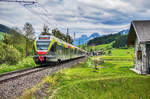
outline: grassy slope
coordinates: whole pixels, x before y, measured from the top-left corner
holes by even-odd
[[[35,67],[36,65],[33,60],[33,58],[27,57],[29,58],[25,58],[17,64],[16,65],[12,65],[4,64],[0,65],[0,74],[13,71],[18,70],[26,69],[27,68],[31,67]]]
[[[129,68],[133,68],[133,61],[131,60],[126,60],[127,58],[132,59],[132,56],[124,54],[125,50],[119,50],[118,49],[112,51],[112,56],[106,56],[94,57],[97,58],[101,58],[105,59],[105,58],[114,59],[115,59],[116,56],[116,60],[108,60],[106,59],[103,64],[99,65],[99,69],[97,72],[93,72],[93,64],[90,59],[84,63],[80,64],[80,66],[75,68],[70,69],[66,69],[60,72],[54,76],[55,80],[58,77],[57,83],[55,87],[58,88],[54,95],[53,99],[67,99],[65,98],[72,99],[146,99],[150,98],[150,89],[149,91],[150,85],[150,77],[146,76],[139,75],[129,70]],[[129,49],[125,51],[128,51],[133,52],[133,49]],[[121,53],[119,54],[115,54],[119,51]],[[121,58],[123,60],[117,60]],[[122,56],[124,55],[125,57]]]
[[[34,97],[34,92],[40,88],[41,84],[46,83],[50,83],[49,89],[48,92],[51,97],[48,98],[52,99],[50,98],[57,99],[150,99],[150,92],[149,87],[150,89],[150,77],[148,76],[139,75],[129,70],[131,68],[133,68],[133,53],[134,49],[132,48],[130,49],[112,49],[112,55],[110,56],[98,56],[89,58],[84,62],[79,64],[75,67],[70,69],[64,69],[50,76],[43,79],[42,83],[40,83],[38,87],[35,87],[31,90],[27,90],[28,94],[24,94],[23,98],[30,97],[29,99]],[[105,63],[98,65],[98,69],[95,73],[94,70],[94,64],[93,60],[95,60],[96,59],[103,59]]]
[[[3,37],[4,33],[2,32],[0,32],[0,40],[3,40]]]
[[[21,61],[20,61],[15,65],[1,64],[0,65],[0,74],[13,71],[18,70],[20,70],[28,68],[37,66],[33,60],[33,58],[29,57],[27,58],[25,58]],[[4,35],[4,32],[0,32],[0,41],[3,40],[4,36],[3,38]],[[25,47],[23,45],[19,45],[17,46],[23,49]],[[7,35],[9,35],[8,33]],[[20,47],[21,46],[23,47]]]
[[[86,50],[89,51],[90,51],[90,49],[98,51],[99,50],[104,49],[105,50],[112,49],[112,44],[115,42],[112,42],[112,43],[100,45],[94,46],[90,46],[90,47],[86,45],[80,45],[81,48],[84,48],[84,46]]]
[[[100,45],[94,46],[93,45],[92,49],[97,50],[105,49],[104,50],[112,49],[112,47],[113,41],[112,43]]]

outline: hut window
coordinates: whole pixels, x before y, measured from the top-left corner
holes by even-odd
[[[138,60],[142,60],[142,51],[137,51],[137,58]]]

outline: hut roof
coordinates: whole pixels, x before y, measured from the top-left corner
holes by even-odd
[[[130,29],[128,37],[128,45],[134,45],[135,43],[135,39],[137,38],[140,43],[145,43],[150,42],[150,20],[134,20],[136,21],[132,21],[130,27]]]

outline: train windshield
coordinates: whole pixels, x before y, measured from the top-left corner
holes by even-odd
[[[36,42],[37,46],[37,50],[48,50],[49,45],[50,43],[50,41],[38,41]]]

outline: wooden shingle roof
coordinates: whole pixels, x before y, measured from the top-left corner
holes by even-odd
[[[128,37],[128,45],[134,45],[136,37],[140,43],[145,43],[150,42],[150,20],[135,20],[137,21],[132,21],[130,27],[130,29]]]

